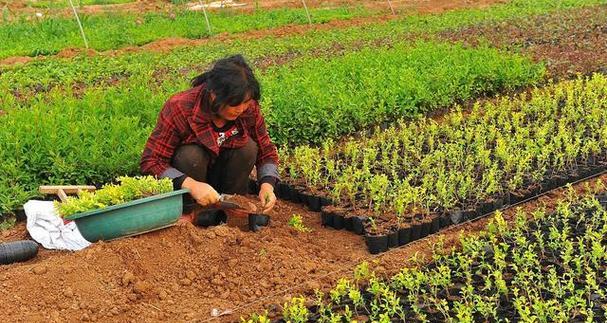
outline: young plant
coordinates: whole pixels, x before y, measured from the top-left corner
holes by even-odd
[[[304,224],[302,216],[297,214],[293,214],[289,220],[288,225],[295,230],[299,232],[307,233],[312,231],[311,229],[306,226]]]
[[[307,308],[305,305],[305,297],[295,297],[284,303],[283,308],[283,317],[285,321],[295,323],[303,323],[308,321],[308,317],[309,313]]]

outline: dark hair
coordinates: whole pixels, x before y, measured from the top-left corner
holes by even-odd
[[[224,106],[236,106],[250,99],[259,100],[261,95],[260,92],[260,86],[251,69],[243,56],[239,54],[218,60],[213,65],[211,69],[200,75],[192,79],[191,84],[194,87],[205,84],[204,91],[201,99],[203,104],[207,104],[213,113],[218,113],[219,109]],[[215,100],[212,102],[210,95],[211,91],[215,96]]]

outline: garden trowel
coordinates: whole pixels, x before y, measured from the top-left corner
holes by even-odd
[[[226,194],[219,194],[219,201],[216,203],[203,208],[203,209],[208,210],[241,210],[247,212],[249,212],[253,209],[254,205],[242,205],[234,200],[234,195]]]

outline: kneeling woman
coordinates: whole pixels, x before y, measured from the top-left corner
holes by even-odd
[[[259,198],[265,209],[264,213],[272,209],[276,201],[274,187],[279,178],[277,167],[278,161],[277,149],[269,137],[259,104],[260,94],[260,87],[251,69],[240,54],[217,61],[211,69],[192,80],[192,88],[171,97],[165,104],[160,113],[157,123],[146,144],[140,163],[141,172],[163,178],[172,178],[175,189],[186,188],[190,190],[192,199],[200,205],[205,206],[217,203],[219,198],[218,192],[230,194],[247,194],[249,175],[255,165],[260,186]]]

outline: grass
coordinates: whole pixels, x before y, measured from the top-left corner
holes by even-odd
[[[183,10],[173,13],[154,13],[150,12],[142,14],[120,13],[110,13],[80,16],[90,48],[100,51],[122,48],[128,46],[140,46],[159,39],[175,37],[198,39],[210,36],[202,13],[188,10]],[[13,56],[26,56],[53,55],[66,48],[85,48],[77,23],[72,17],[50,17],[30,21],[22,20],[0,25],[0,59]],[[212,27],[212,34],[228,33],[230,34],[272,28],[290,24],[304,24],[308,22],[303,9],[295,8],[282,8],[284,9],[257,10],[252,13],[243,14],[229,9],[211,13],[210,20]],[[338,19],[346,19],[370,15],[373,11],[357,7],[343,8],[329,9],[311,9],[313,20],[316,24]]]

